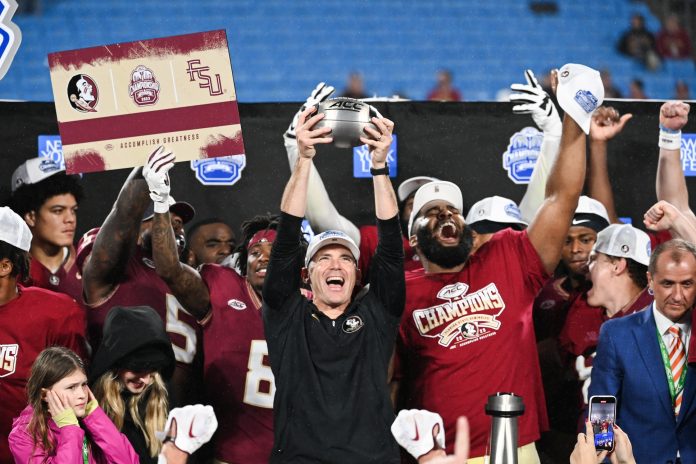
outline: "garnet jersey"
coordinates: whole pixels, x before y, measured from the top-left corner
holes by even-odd
[[[193,364],[199,342],[200,328],[195,318],[187,312],[175,297],[169,293],[169,287],[157,274],[153,260],[145,255],[140,247],[136,247],[135,251],[129,260],[122,280],[105,299],[87,305],[87,335],[93,350],[96,351],[102,338],[102,329],[109,310],[115,306],[151,306],[161,317],[173,348],[177,363],[177,369],[174,373],[171,406],[183,406],[195,392],[195,378],[186,378],[187,375],[192,376]],[[97,234],[90,231],[83,236],[78,245],[77,263],[81,266],[91,251]]]
[[[26,386],[32,365],[39,353],[50,346],[63,346],[75,351],[83,360],[86,354],[85,333],[85,313],[73,299],[66,295],[35,287],[24,288],[19,286],[19,296],[4,305],[0,305],[0,462],[13,462],[7,443],[13,420],[27,406]]]
[[[268,462],[273,444],[273,403],[275,391],[274,377],[268,359],[268,353],[260,307],[260,301],[245,279],[232,269],[209,263],[201,268],[200,273],[209,290],[211,308],[209,314],[201,322],[203,329],[204,377],[207,398],[218,416],[218,429],[214,438],[215,458],[223,462],[256,464]]]
[[[549,277],[526,233],[507,229],[495,234],[492,239],[471,256],[462,271],[453,273],[427,274],[421,270],[406,273],[406,308],[401,324],[397,349],[401,379],[400,394],[404,408],[426,409],[440,414],[444,421],[448,454],[452,452],[457,418],[461,415],[468,416],[471,432],[471,456],[484,456],[492,420],[483,412],[488,396],[497,392],[512,392],[523,397],[526,411],[519,421],[519,445],[525,445],[540,438],[540,430],[547,427],[546,412],[538,362],[532,318],[532,305],[536,294]]]
[[[378,244],[377,225],[360,226],[360,256],[358,266],[362,273],[362,281],[363,285],[369,283],[369,271],[371,260],[375,253]],[[422,269],[422,264],[414,249],[411,247],[407,238],[402,237],[404,252],[404,270],[409,271],[418,269]]]
[[[557,338],[565,322],[569,307],[577,297],[591,286],[589,282],[577,289],[570,288],[568,276],[563,277],[553,278],[548,280],[535,298],[533,313],[534,324],[537,341],[541,341],[550,338]]]
[[[69,268],[62,266],[58,269],[56,273],[53,273],[40,262],[32,256],[30,264],[30,277],[32,285],[38,287],[69,295],[78,302],[82,304],[82,285],[81,276],[78,270],[75,259],[73,260]],[[75,253],[75,249],[71,249],[70,253]]]

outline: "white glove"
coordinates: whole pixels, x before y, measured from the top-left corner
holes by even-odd
[[[328,85],[321,81],[315,88],[300,109],[295,115],[290,125],[285,133],[285,136],[293,139],[296,138],[295,132],[299,116],[303,112],[308,108],[326,100],[334,93],[334,87]]]
[[[208,442],[216,430],[218,425],[216,417],[212,407],[206,405],[196,404],[174,409],[170,411],[165,427],[165,432],[157,432],[157,435],[161,440],[169,434],[175,437],[173,441],[175,446],[181,450],[186,452],[192,454],[204,444]]]
[[[150,197],[154,203],[154,211],[157,213],[165,213],[169,211],[169,207],[175,202],[170,196],[170,185],[168,171],[174,166],[175,156],[172,152],[165,152],[164,146],[159,146],[150,156],[146,164],[143,169],[143,175],[148,185],[150,192]]]
[[[426,410],[420,410],[414,409],[400,411],[391,427],[391,431],[397,442],[416,459],[435,449],[445,449],[445,435],[443,421],[440,415]]]
[[[531,69],[524,72],[528,84],[512,84],[510,89],[514,92],[510,95],[510,101],[517,104],[513,108],[513,113],[518,114],[531,114],[536,125],[546,134],[554,135],[560,137],[562,132],[562,123],[557,110],[550,97],[542,88],[538,83]]]

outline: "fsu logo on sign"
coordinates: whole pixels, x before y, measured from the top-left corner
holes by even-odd
[[[132,73],[131,82],[129,86],[129,94],[137,105],[141,106],[152,105],[157,102],[160,89],[160,85],[156,80],[152,70],[142,65],[138,65]]]
[[[2,344],[0,347],[0,378],[8,376],[15,372],[18,352],[18,344]]]
[[[208,89],[210,96],[215,96],[222,95],[223,93],[220,74],[214,74],[215,84],[208,72],[211,68],[209,66],[201,65],[201,61],[198,59],[186,61],[188,65],[187,72],[189,75],[189,82],[198,81],[199,83],[199,88]]]
[[[68,84],[67,93],[70,104],[74,109],[80,112],[96,112],[96,106],[98,102],[99,93],[95,81],[89,76],[85,74],[79,74],[72,77]]]

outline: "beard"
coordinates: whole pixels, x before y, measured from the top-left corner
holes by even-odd
[[[419,248],[428,261],[446,269],[455,267],[466,262],[471,252],[473,245],[473,236],[470,228],[465,225],[461,232],[459,244],[453,247],[446,247],[442,245],[433,237],[431,228],[425,227],[420,227],[416,233]]]

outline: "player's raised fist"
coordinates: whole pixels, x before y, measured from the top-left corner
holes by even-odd
[[[659,120],[660,125],[670,130],[677,131],[681,130],[686,124],[688,120],[688,115],[690,108],[689,104],[679,101],[668,101],[661,106]]]

